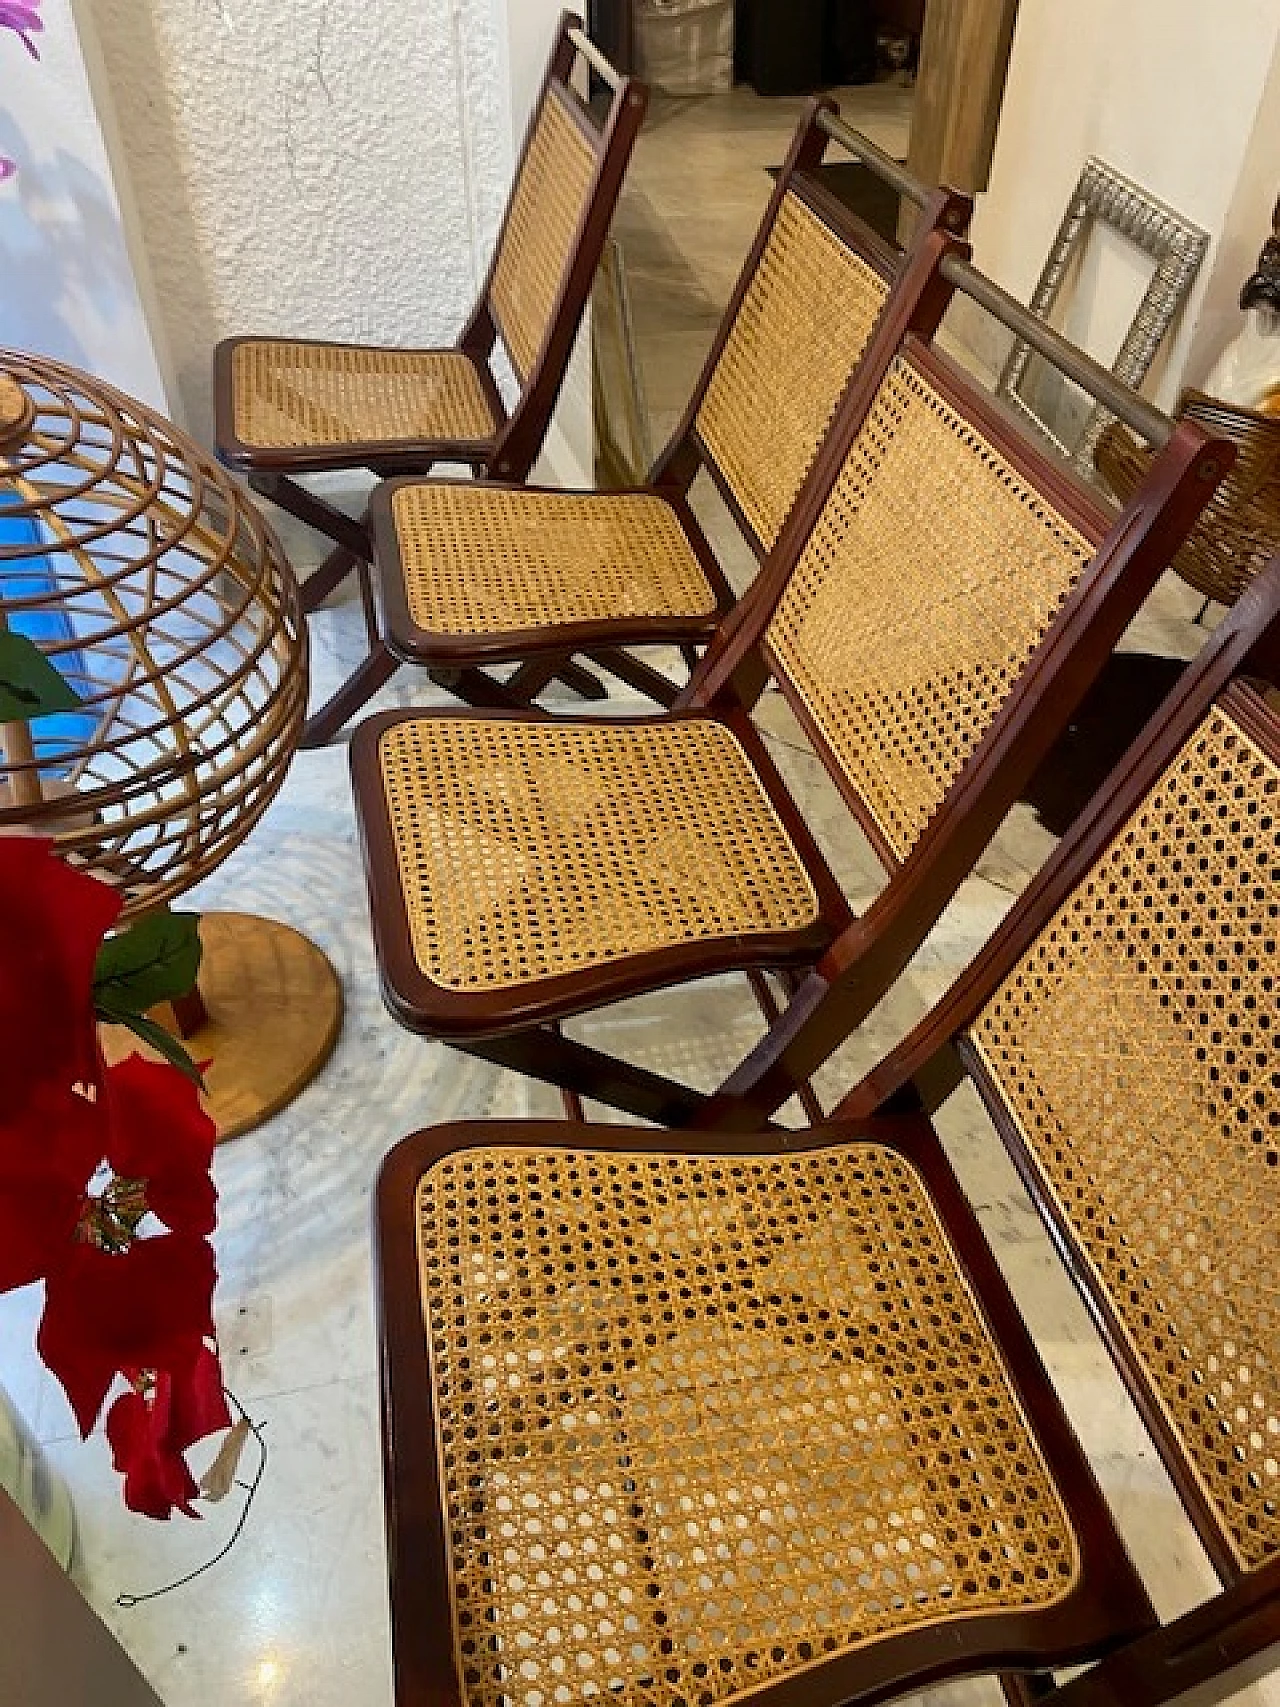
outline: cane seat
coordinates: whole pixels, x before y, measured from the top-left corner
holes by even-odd
[[[682,959],[751,951],[772,962],[806,959],[826,938],[822,901],[839,893],[809,868],[819,864],[808,836],[785,821],[775,799],[782,789],[748,727],[741,735],[707,716],[617,721],[393,713],[362,726],[361,739],[372,744],[385,812],[365,825],[370,860],[381,875],[384,986],[397,1011],[431,1027],[471,1020],[486,997],[534,1002],[552,1012],[566,982],[620,963],[661,977]]]
[[[232,379],[237,438],[262,452],[287,447],[352,447],[352,454],[364,454],[395,440],[440,439],[483,453],[497,431],[497,417],[473,360],[452,350],[375,350],[348,343],[312,343],[274,338],[245,338],[232,351]]]
[[[384,580],[387,644],[394,653],[412,658],[431,640],[454,635],[499,635],[543,626],[630,619],[659,631],[664,620],[678,623],[683,633],[691,616],[714,626],[720,607],[719,583],[691,514],[681,502],[647,492],[596,494],[447,481],[391,482],[388,487],[400,571]]]
[[[235,345],[231,353],[234,428],[240,442],[261,451],[283,448],[347,448],[358,458],[397,441],[442,440],[481,455],[492,443],[499,421],[477,366],[469,356],[455,351],[378,349],[355,345],[248,337]]]
[[[1081,1544],[1043,1449],[1030,1428],[1009,1360],[986,1326],[955,1246],[918,1168],[890,1145],[853,1142],[789,1156],[702,1156],[504,1148],[496,1127],[484,1147],[449,1154],[423,1174],[416,1195],[417,1252],[454,1597],[454,1635],[467,1707],[534,1707],[594,1695],[634,1707],[727,1702],[817,1661],[944,1621],[1042,1610],[1062,1603],[1080,1584]]]

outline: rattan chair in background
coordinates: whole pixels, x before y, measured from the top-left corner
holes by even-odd
[[[1204,426],[1206,430],[1236,445],[1237,461],[1172,563],[1178,574],[1206,598],[1230,606],[1280,547],[1280,420],[1188,389],[1179,401],[1178,415]],[[1148,453],[1119,423],[1112,423],[1104,432],[1094,453],[1097,469],[1120,500],[1125,502],[1147,469]]]
[[[411,1029],[666,1125],[716,1121],[728,1109],[772,1113],[861,1021],[914,953],[1067,719],[1230,462],[1230,453],[1190,424],[1171,424],[969,267],[956,240],[935,231],[913,256],[871,340],[824,448],[763,572],[718,630],[680,708],[649,718],[412,710],[370,718],[356,731],[350,754],[383,991],[394,1015]],[[1117,414],[1166,447],[1119,522],[1052,464],[931,341],[955,286],[997,313]],[[763,1040],[714,1097],[563,1036],[558,1022],[625,997],[728,970],[747,970],[767,1015],[778,1013],[761,968],[781,970],[787,1001]],[[889,881],[867,913],[856,918],[772,762],[750,712],[772,676],[883,862]]]
[[[701,469],[714,480],[754,553],[762,558],[775,543],[905,258],[829,192],[818,171],[832,139],[857,156],[919,208],[913,251],[937,228],[964,234],[972,198],[919,185],[895,161],[841,122],[831,101],[816,100],[802,117],[768,207],[684,416],[642,488],[598,493],[420,479],[392,480],[376,493],[369,509],[387,648],[400,661],[423,666],[471,704],[511,707],[529,703],[582,652],[658,703],[671,704],[678,690],[664,675],[625,648],[643,644],[704,645],[732,601],[732,594],[688,503],[689,489]],[[487,672],[490,665],[518,664],[504,683]]]
[[[1248,591],[1136,747],[952,992],[816,1131],[687,1137],[583,1123],[487,1122],[425,1130],[390,1152],[377,1197],[385,1483],[398,1707],[527,1707],[593,1696],[628,1706],[869,1707],[961,1675],[994,1674],[1014,1707],[1153,1707],[1178,1699],[1221,1703],[1280,1658],[1280,1320],[1274,1276],[1280,1203],[1276,937],[1280,906],[1280,713],[1251,678],[1280,679],[1280,562]],[[1016,1163],[1220,1577],[1221,1591],[1182,1616],[1159,1617],[930,1117],[967,1073]],[[1049,1668],[1090,1665],[1063,1682]]]
[[[523,481],[542,449],[647,102],[645,86],[619,76],[582,33],[578,17],[565,12],[532,118],[480,300],[454,348],[422,350],[333,343],[293,338],[242,336],[220,342],[215,352],[215,439],[220,460],[247,476],[250,487],[334,540],[334,550],[302,584],[304,609],[311,610],[354,570],[359,573],[372,653],[368,660],[308,725],[303,745],[320,743],[389,678],[395,667],[379,645],[368,575],[369,538],[366,524],[299,484],[299,477],[333,470],[365,469],[379,476],[426,472],[438,464],[459,464],[509,480]],[[584,104],[570,82],[578,65],[589,66],[610,88],[610,99],[603,120]],[[519,385],[509,410],[500,394],[493,364],[500,343]]]

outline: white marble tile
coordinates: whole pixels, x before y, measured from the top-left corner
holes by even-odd
[[[194,1583],[129,1609],[116,1605],[118,1595],[141,1595],[185,1575],[214,1554],[229,1535],[244,1499],[237,1490],[198,1524],[179,1519],[160,1526],[121,1509],[104,1442],[63,1442],[48,1449],[75,1490],[81,1533],[80,1577],[87,1592],[169,1707],[348,1707],[354,1702],[374,1704],[391,1700],[376,1381],[368,1374],[252,1403],[268,1445],[268,1466],[244,1533],[228,1558]],[[245,1454],[244,1469],[253,1469],[253,1447]]]

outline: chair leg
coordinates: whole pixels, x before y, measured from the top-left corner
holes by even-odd
[[[618,1059],[566,1037],[549,1025],[509,1035],[478,1039],[448,1039],[452,1046],[467,1054],[486,1060],[580,1096],[585,1096],[669,1128],[688,1126],[705,1100],[703,1094],[686,1085]]]
[[[531,703],[553,679],[558,679],[587,700],[599,700],[607,697],[608,689],[593,673],[573,662],[572,654],[566,652],[543,658],[528,659],[506,683],[507,690],[523,703]]]
[[[608,689],[591,671],[571,661],[566,655],[558,665],[555,672],[556,677],[583,698],[591,701],[602,700],[608,697]]]
[[[308,614],[315,610],[333,590],[357,568],[360,559],[344,545],[337,545],[328,555],[299,585],[301,609]]]
[[[619,648],[605,648],[592,651],[589,655],[594,662],[660,705],[672,707],[681,689],[657,670]]]
[[[342,685],[305,723],[299,744],[305,751],[326,745],[351,716],[364,705],[396,674],[401,665],[380,640],[375,640],[368,656]]]
[[[428,671],[431,680],[468,704],[479,708],[528,709],[541,690],[554,678],[559,678],[585,698],[598,699],[606,697],[607,689],[593,675],[570,662],[570,654],[555,654],[551,658],[530,660],[520,666],[507,682],[503,683],[478,668],[434,668]]]
[[[325,745],[355,711],[359,710],[395,673],[400,664],[386,648],[380,633],[370,564],[358,559],[353,563],[358,576],[363,618],[369,645],[368,655],[341,687],[304,725],[300,745],[307,749]]]
[[[503,687],[514,703],[529,705],[535,701],[538,695],[556,676],[559,665],[569,660],[569,654],[554,654],[546,656],[528,659],[510,676]]]
[[[748,970],[746,976],[767,1023],[771,1029],[779,1020],[782,1010],[764,973],[757,970]],[[811,1125],[820,1125],[825,1118],[825,1113],[809,1080],[805,1080],[797,1086],[796,1091],[806,1115]],[[790,994],[794,994],[794,983],[785,973],[778,974]]]
[[[473,667],[457,668],[436,667],[427,670],[429,680],[469,705],[477,708],[513,710],[524,708],[524,702],[511,694],[505,685],[482,670]]]
[[[284,475],[255,473],[249,476],[248,483],[254,492],[268,499],[308,525],[323,533],[357,557],[366,561],[370,560],[372,548],[368,530],[364,523],[349,515]]]
[[[1051,1695],[1054,1688],[1053,1674],[1045,1673],[1026,1674],[1004,1674],[999,1679],[1008,1707],[1029,1707]]]

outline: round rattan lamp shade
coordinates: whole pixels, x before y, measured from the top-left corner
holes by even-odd
[[[11,724],[0,757],[0,828],[17,821],[56,837],[64,850],[122,889],[129,914],[174,898],[212,870],[244,839],[280,787],[300,733],[307,693],[306,633],[293,576],[270,530],[230,477],[161,416],[104,384],[49,359],[0,350],[0,612],[7,627],[34,640],[82,700],[78,709],[33,722],[29,748]]]
[[[247,836],[283,783],[305,716],[308,681],[306,635],[295,579],[273,534],[238,485],[191,441],[155,412],[99,381],[51,360],[0,349],[0,626],[34,641],[78,697],[73,709],[0,727],[0,831],[29,829],[54,838],[64,855],[120,889],[126,918],[170,902],[219,865]],[[203,913],[200,989],[173,1010],[151,1016],[184,1035],[193,1058],[206,1063],[206,1102],[223,1138],[248,1129],[290,1100],[324,1063],[340,1028],[342,1001],[337,976],[319,949],[292,927],[247,915]],[[103,1044],[109,1060],[138,1046],[121,1027],[104,1027]]]

